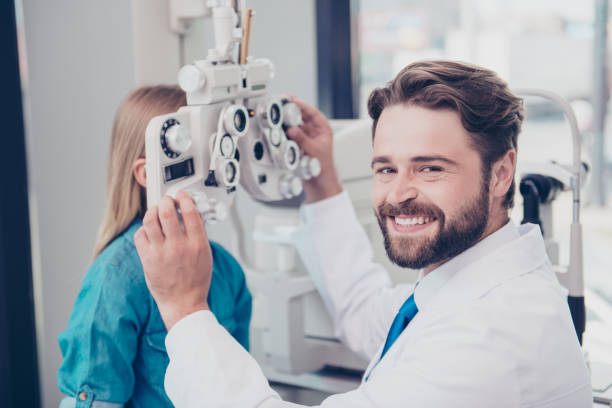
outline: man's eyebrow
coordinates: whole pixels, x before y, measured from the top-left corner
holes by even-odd
[[[417,156],[410,159],[411,162],[417,163],[432,162],[437,161],[446,163],[450,165],[457,166],[458,164],[454,161],[450,159],[443,156]],[[392,163],[391,162],[390,158],[387,156],[374,157],[371,163],[371,167],[373,168],[375,164],[379,163],[384,164]]]
[[[371,168],[373,168],[375,164],[379,163],[386,164],[390,163],[391,161],[389,157],[385,156],[377,156],[379,157],[374,157],[371,163]]]
[[[443,156],[418,156],[411,158],[411,162],[421,163],[425,162],[440,161],[448,164],[451,165],[457,166],[459,164],[458,163],[450,159]]]

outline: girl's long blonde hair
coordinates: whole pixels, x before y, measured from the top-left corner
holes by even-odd
[[[138,184],[133,173],[132,166],[137,159],[145,157],[145,133],[148,122],[155,116],[175,112],[182,106],[186,105],[186,95],[178,86],[168,86],[162,85],[141,87],[129,93],[118,108],[113,124],[108,163],[106,184],[107,190],[106,203],[103,220],[100,226],[94,251],[94,259],[120,234],[131,224],[136,217],[142,218],[146,210],[146,190]]]

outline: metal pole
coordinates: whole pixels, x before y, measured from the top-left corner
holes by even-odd
[[[514,90],[520,96],[536,96],[550,100],[561,109],[570,126],[572,141],[572,171],[571,187],[573,198],[573,215],[570,230],[570,257],[568,269],[566,273],[558,276],[560,281],[568,290],[568,303],[576,332],[581,345],[585,326],[586,318],[584,296],[583,240],[582,227],[580,223],[580,183],[583,170],[581,159],[581,138],[576,118],[573,110],[567,101],[558,95],[550,91],[534,89]]]
[[[597,205],[604,206],[606,202],[606,185],[604,176],[606,169],[605,151],[604,146],[605,136],[604,132],[607,109],[608,88],[607,83],[607,33],[608,11],[608,0],[595,0],[594,46],[593,73],[593,97],[592,101],[593,109],[593,135],[594,139],[593,152],[593,173],[591,193],[591,201]]]

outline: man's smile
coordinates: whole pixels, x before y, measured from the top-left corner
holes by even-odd
[[[437,218],[431,216],[421,215],[412,215],[410,216],[401,215],[397,216],[389,216],[388,218],[391,222],[395,231],[404,234],[409,233],[413,233],[421,231],[433,225],[437,220]]]

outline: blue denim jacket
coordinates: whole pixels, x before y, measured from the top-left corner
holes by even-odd
[[[91,408],[102,407],[107,408],[124,407],[145,408],[172,407],[171,403],[165,393],[163,384],[165,372],[169,361],[165,348],[166,330],[156,305],[145,283],[143,269],[133,241],[134,234],[142,224],[141,220],[135,220],[130,227],[113,241],[97,258],[87,272],[66,330],[59,335],[59,344],[63,357],[58,376],[59,389],[70,397],[62,401],[61,407]],[[251,295],[246,286],[244,274],[236,260],[218,244],[211,242],[213,258],[213,273],[208,302],[212,312],[233,337],[248,350],[248,333],[251,314]]]

